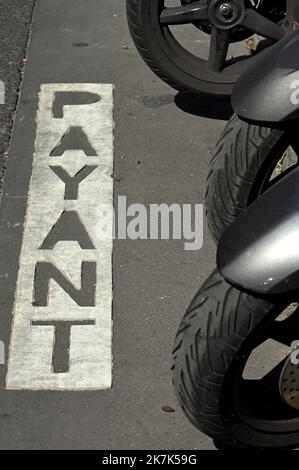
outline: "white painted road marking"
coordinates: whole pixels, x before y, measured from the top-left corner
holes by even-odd
[[[30,184],[15,300],[6,385],[8,389],[53,390],[94,390],[110,388],[112,383],[112,240],[99,240],[95,235],[95,215],[98,204],[113,204],[113,85],[87,84],[49,84],[41,87],[32,175]]]

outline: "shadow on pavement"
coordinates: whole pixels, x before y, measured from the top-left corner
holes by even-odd
[[[219,100],[215,99],[210,99],[203,97],[194,97],[185,93],[180,92],[176,95],[174,100],[177,107],[183,111],[187,113],[195,115],[212,119],[223,120],[228,120],[232,116],[233,112],[232,107],[231,109],[230,99],[223,99]]]

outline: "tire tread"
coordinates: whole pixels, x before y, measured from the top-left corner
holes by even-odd
[[[218,242],[224,232],[241,214],[248,207],[251,195],[252,188],[259,174],[261,168],[273,147],[281,136],[282,131],[270,128],[265,128],[243,122],[234,114],[227,124],[218,142],[213,156],[209,165],[208,174],[206,181],[205,204],[207,218],[210,231],[214,240]]]
[[[189,420],[200,430],[214,439],[235,444],[235,440],[229,427],[222,416],[220,405],[222,389],[226,374],[233,360],[236,356],[245,339],[258,324],[273,308],[272,304],[262,299],[255,298],[233,287],[225,281],[219,273],[215,271],[196,295],[186,313],[178,330],[173,349],[173,380],[179,401]]]

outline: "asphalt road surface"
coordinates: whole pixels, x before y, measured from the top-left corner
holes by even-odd
[[[9,2],[1,0],[0,5],[1,28],[0,35],[0,57],[1,61],[0,74],[0,80],[4,83],[5,91],[5,105],[0,105],[0,187],[2,187],[2,181],[6,166],[6,160],[13,119],[13,113],[16,107],[16,103],[21,79],[21,75],[25,61],[28,37],[31,21],[34,0],[28,0],[25,2],[22,0],[10,0]],[[3,103],[2,98],[1,94],[1,103]]]
[[[59,126],[51,125],[53,116],[36,118],[40,99],[46,115],[51,84],[114,84],[115,147],[113,164],[111,160],[109,115],[104,120],[101,103],[90,107],[94,124],[92,128],[94,147],[104,145],[107,152],[106,176],[114,163],[114,199],[126,195],[128,204],[173,203],[202,203],[208,161],[229,110],[204,102],[196,102],[178,94],[154,76],[138,56],[127,29],[124,0],[40,0],[36,3],[30,31],[30,44],[25,52],[33,1],[14,1],[5,10],[17,34],[6,36],[2,28],[0,40],[2,77],[10,85],[7,104],[0,106],[2,161],[11,127],[12,112],[18,96],[19,65],[26,65],[14,125],[2,198],[0,229],[0,279],[1,321],[0,338],[6,345],[6,365],[0,366],[0,449],[213,449],[213,443],[189,424],[178,407],[171,384],[171,349],[178,324],[189,301],[214,267],[215,248],[205,227],[203,248],[199,252],[185,251],[183,241],[118,240],[113,243],[113,312],[103,309],[107,335],[100,345],[95,339],[94,351],[88,349],[86,360],[91,369],[100,358],[106,367],[103,382],[95,376],[90,384],[76,376],[72,383],[62,374],[61,382],[52,384],[42,373],[43,362],[47,356],[48,335],[53,334],[53,326],[39,326],[37,338],[24,326],[27,304],[22,305],[22,298],[28,294],[28,252],[40,256],[30,244],[38,231],[30,231],[31,223],[38,229],[56,208],[56,189],[52,192],[39,161],[43,162],[43,151],[59,134]],[[74,306],[59,297],[56,305],[60,320],[65,320]],[[62,117],[66,119],[64,132],[85,116],[84,111],[73,116],[66,106]],[[109,330],[113,313],[113,385],[110,389]],[[109,255],[102,262],[108,303],[111,292]],[[106,199],[112,196],[112,185],[106,177],[104,184]],[[112,106],[109,87],[104,89],[107,107]],[[7,365],[10,339],[11,343],[10,374],[7,382]],[[30,345],[41,338],[45,339],[33,352]],[[41,365],[41,375],[34,377],[34,365]],[[173,413],[161,412],[163,405],[175,408]],[[66,369],[65,358],[59,357],[57,362]],[[82,261],[90,261],[93,253],[88,253]],[[92,179],[85,191],[92,191]],[[86,113],[86,123],[91,123],[90,115]],[[33,357],[31,365],[25,357]],[[67,92],[71,86],[58,90]],[[0,14],[5,9],[1,1]],[[70,340],[76,342],[76,334]],[[46,85],[40,94],[41,85]]]

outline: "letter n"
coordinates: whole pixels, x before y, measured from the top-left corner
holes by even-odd
[[[50,280],[54,280],[79,306],[86,307],[95,306],[96,280],[96,270],[97,266],[96,262],[82,262],[81,267],[81,288],[77,289],[54,265],[48,262],[38,262],[35,269],[33,301],[33,306],[40,307],[46,307],[49,303],[49,286]]]

